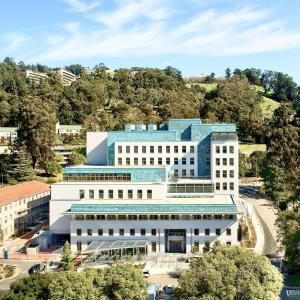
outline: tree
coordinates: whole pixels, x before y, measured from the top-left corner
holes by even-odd
[[[9,160],[7,168],[7,174],[9,178],[9,180],[14,180],[19,182],[22,181],[27,181],[32,180],[34,173],[33,171],[31,158],[27,151],[25,146],[14,146],[13,151],[12,149],[13,152],[9,158]]]
[[[299,211],[287,210],[280,213],[277,219],[276,223],[278,227],[278,239],[284,250],[285,259],[290,270],[300,272],[300,263],[299,259],[300,253],[300,215]]]
[[[190,270],[182,273],[179,279],[179,286],[176,290],[176,294],[183,299],[208,299],[221,300],[244,299],[242,300],[266,299],[273,300],[278,299],[282,286],[282,276],[278,271],[269,261],[265,256],[261,256],[245,248],[237,246],[224,246],[216,245],[211,252],[205,253],[203,257],[193,263]]]
[[[225,71],[225,78],[228,79],[230,78],[232,74],[231,73],[231,69],[229,68],[228,67]]]
[[[72,268],[72,256],[71,247],[68,241],[66,241],[63,247],[62,260],[61,258],[62,269],[66,271],[70,271]]]
[[[167,75],[170,76],[180,78],[182,78],[182,72],[178,69],[174,67],[168,66],[167,66],[164,70]]]
[[[55,104],[44,101],[36,97],[31,98],[25,98],[22,104],[20,119],[20,128],[18,132],[18,139],[25,144],[26,147],[32,158],[34,169],[38,163],[53,160],[54,154],[51,148],[54,146],[56,138],[55,128],[56,120],[56,115],[54,105]]]
[[[69,159],[69,163],[71,166],[75,165],[79,165],[85,162],[85,157],[81,154],[75,151],[74,151],[70,154]]]

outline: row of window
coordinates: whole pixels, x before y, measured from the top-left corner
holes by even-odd
[[[128,190],[126,191],[126,195],[124,194],[124,190],[120,189],[121,190],[115,190],[109,189],[108,192],[107,198],[110,199],[133,199],[134,195],[133,190]],[[100,189],[102,190],[98,190],[97,199],[105,199],[104,190]],[[143,199],[143,195],[144,191],[142,190],[137,190],[135,198],[139,199]],[[91,199],[95,199],[95,190],[90,189],[88,193],[88,198]],[[79,198],[84,200],[85,196],[85,190],[80,189],[82,190],[79,190]],[[148,189],[146,192],[147,199],[152,199],[152,190]]]
[[[153,153],[163,153],[163,149],[164,147],[164,152],[168,153],[172,153],[171,152],[171,146],[161,146],[163,145],[156,146],[150,145],[152,146],[140,146],[136,145],[134,146],[126,145],[128,146],[124,146],[126,154],[127,153],[140,153],[138,152],[144,153],[148,153],[146,152]],[[174,146],[172,146],[173,148],[173,153],[179,153],[179,149],[181,149],[181,153],[187,153],[187,150],[190,154],[195,152],[195,146],[191,145],[190,147],[189,145],[189,152],[186,145],[182,145],[181,148],[177,145]],[[123,150],[123,146],[119,145],[118,148],[118,153],[124,153]]]
[[[208,214],[180,215],[179,214],[173,215],[168,215],[164,214],[160,215],[127,215],[123,214],[119,215],[112,214],[104,215],[96,215],[88,214],[86,215],[75,215],[75,220],[121,220],[119,221],[128,220],[202,220],[200,219],[207,220],[232,220],[234,219],[234,215],[230,214],[226,214],[224,215],[220,214],[210,215],[212,214]]]
[[[190,177],[194,177],[195,175],[195,170],[193,169],[188,170],[184,169],[182,169],[181,172],[181,177],[185,177],[189,176]],[[174,177],[179,177],[179,171],[178,169],[174,169],[173,174]]]
[[[97,232],[98,236],[103,236],[104,232],[103,228],[98,228]],[[211,231],[209,228],[205,228],[204,231],[204,235],[207,236],[211,235]],[[109,228],[108,230],[108,234],[109,236],[113,236],[115,235],[114,230],[115,229]],[[77,227],[76,231],[76,235],[78,236],[82,236],[82,229]],[[130,229],[129,231],[129,235],[131,236],[135,236],[136,234],[136,229]],[[140,236],[145,236],[146,234],[146,230],[147,229],[144,228],[140,229]],[[216,227],[215,231],[215,235],[220,236],[221,234],[221,229]],[[194,236],[199,236],[200,232],[198,228],[194,228]],[[93,229],[87,229],[87,236],[92,236],[93,234]],[[124,236],[125,234],[125,230],[123,229],[119,229],[119,236]],[[157,230],[155,229],[151,229],[151,233],[152,237],[157,235]],[[226,235],[229,236],[231,235],[231,229],[227,227],[226,231]]]
[[[169,157],[165,158],[165,160],[164,161],[162,157],[158,157],[156,161],[154,157],[150,157],[148,160],[145,156],[140,159],[137,157],[133,158],[133,161],[132,160],[131,158],[127,157],[125,159],[125,163],[122,157],[118,157],[118,165],[123,165],[124,163],[127,165],[131,165],[132,163],[133,162],[134,165],[156,165],[154,164],[163,165],[164,163],[167,165],[172,165],[170,164],[179,165],[187,165],[187,164],[191,165],[195,165],[195,161],[194,157],[190,157],[188,161],[186,157],[184,157],[179,160],[180,159],[176,156],[173,160]]]
[[[228,152],[228,147],[229,149],[229,153],[234,153],[234,146],[228,146],[230,147],[226,146],[222,146],[222,152],[223,154],[227,154]],[[221,146],[216,146],[216,153],[219,153],[217,154],[221,153]]]
[[[64,181],[131,181],[131,174],[129,173],[76,173],[70,174],[64,174],[64,178],[63,176]]]
[[[234,178],[234,170],[222,170],[222,178],[227,178],[229,175],[229,178]],[[216,170],[216,178],[221,178],[221,172],[220,170]]]
[[[222,160],[222,164],[223,166],[227,166],[228,164],[228,160],[227,158],[223,158]],[[229,164],[230,166],[234,166],[234,158],[229,158]],[[216,158],[216,166],[220,166],[221,164],[221,160],[220,158]]]
[[[222,185],[222,190],[226,190],[225,191],[229,189],[228,188],[230,189],[229,190],[234,190],[234,183],[232,182],[229,183],[229,186],[228,185],[228,183],[227,182],[223,182]],[[221,185],[218,181],[215,185],[216,190],[221,190]]]

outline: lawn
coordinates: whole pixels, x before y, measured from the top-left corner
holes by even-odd
[[[219,83],[188,83],[185,85],[189,88],[191,88],[192,85],[197,85],[204,88],[206,92],[209,92],[216,89],[218,84]]]
[[[280,103],[267,97],[263,97],[263,99],[261,103],[260,102],[260,106],[265,117],[270,118],[272,117],[274,110],[280,106]]]
[[[241,144],[239,145],[239,149],[242,153],[245,152],[249,152],[260,151],[265,152],[266,150],[266,145],[264,144]]]

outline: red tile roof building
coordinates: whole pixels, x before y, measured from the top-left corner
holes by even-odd
[[[37,181],[30,181],[0,188],[0,230],[2,230],[5,241],[11,236],[15,234],[22,234],[28,226],[32,226],[36,225],[38,221],[45,218],[49,209],[50,189],[50,185]]]

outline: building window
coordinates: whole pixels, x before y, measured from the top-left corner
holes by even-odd
[[[76,230],[77,236],[81,236],[82,234],[82,229],[78,229]]]
[[[183,169],[182,172],[182,177],[186,177],[186,169]]]
[[[141,190],[137,190],[137,197],[138,199],[142,199],[143,197],[143,191]]]
[[[209,241],[205,241],[205,248],[209,250],[210,248],[210,242]]]
[[[150,165],[154,165],[154,158],[152,158],[154,157],[150,158]]]
[[[110,228],[109,231],[109,236],[113,236],[114,234],[114,230]]]
[[[195,236],[199,236],[199,229],[194,229],[194,234]]]
[[[128,190],[128,199],[132,199],[133,197],[133,190]]]
[[[152,252],[156,252],[156,242],[151,242],[151,250]]]
[[[163,220],[169,220],[169,215],[160,215],[160,219]]]
[[[174,177],[178,177],[178,169],[174,169]]]
[[[231,243],[232,242],[228,241],[227,240],[226,245],[231,245]]]
[[[118,190],[118,197],[119,199],[123,199],[123,190]]]
[[[230,170],[230,178],[234,178],[234,170]]]
[[[170,146],[166,146],[166,153],[170,153]]]
[[[134,165],[138,165],[138,158],[136,156],[134,159]]]
[[[142,153],[146,153],[146,146],[142,146]]]
[[[126,160],[126,165],[130,165],[130,158],[127,157]]]
[[[128,153],[129,155],[130,151],[130,146],[126,146],[126,153]]]
[[[146,165],[146,158],[143,157],[142,160],[142,165]]]
[[[230,182],[229,187],[230,185],[230,190],[234,190],[234,183],[232,182]]]
[[[146,230],[145,229],[141,229],[141,236],[145,236],[146,234]]]
[[[154,153],[154,146],[150,146],[150,153]]]
[[[227,178],[227,170],[223,170],[222,174],[223,176],[223,178]]]
[[[135,229],[130,229],[130,236],[135,236]]]
[[[186,146],[182,146],[182,153],[186,153]]]
[[[118,215],[118,220],[126,220],[126,215]]]
[[[231,154],[234,153],[234,146],[231,146],[229,147],[230,151],[229,151]]]
[[[156,229],[151,229],[151,234],[152,236],[156,236]]]
[[[174,153],[178,153],[178,146],[174,146]]]
[[[182,165],[186,165],[186,158],[182,158]]]
[[[233,166],[234,164],[234,158],[230,158],[229,162],[230,160],[230,166]]]
[[[220,151],[220,146],[216,146],[216,153],[218,153],[219,155]]]
[[[84,190],[80,190],[79,193],[80,199],[83,199],[85,196]]]
[[[220,170],[216,170],[216,178],[220,178]]]
[[[119,229],[119,236],[124,236],[124,229]]]
[[[134,146],[134,153],[138,153],[138,146]]]
[[[98,236],[103,236],[103,229],[100,229],[99,227],[98,232]]]
[[[150,215],[150,220],[158,220],[158,215]]]
[[[166,164],[169,165],[170,165],[170,157],[167,157],[166,160]]]
[[[190,159],[190,165],[194,165],[194,158],[192,156]]]
[[[82,248],[82,243],[81,242],[77,242],[77,251],[80,252],[81,252]]]
[[[162,158],[160,156],[158,159],[158,165],[162,165]]]
[[[229,236],[231,235],[231,230],[232,229],[228,228],[226,230],[226,235]]]
[[[107,220],[116,220],[116,215],[107,215]]]
[[[92,236],[92,229],[87,229],[87,234],[88,236]]]
[[[118,165],[122,165],[122,158],[118,158]]]
[[[227,166],[227,158],[223,158],[223,165],[226,166]]]
[[[139,215],[139,220],[148,220],[148,216],[146,215]]]
[[[122,146],[118,146],[118,153],[122,153]]]
[[[190,172],[190,177],[194,177],[195,176],[195,172],[194,169],[191,169]]]
[[[112,194],[114,194],[113,191],[114,190],[108,190],[108,197],[109,199],[113,199],[114,197],[114,195]]]
[[[89,197],[90,199],[94,199],[94,190],[89,190]]]
[[[178,165],[178,158],[176,156],[174,159],[174,165]]]
[[[99,190],[98,193],[99,199],[103,199],[104,197],[104,190]]]
[[[195,241],[193,247],[193,252],[199,252],[199,242],[197,241]]]
[[[158,153],[162,153],[162,146],[158,146]]]
[[[190,146],[190,153],[194,153],[195,151],[194,150],[194,146]]]
[[[137,215],[129,215],[128,218],[128,220],[137,220]]]
[[[152,199],[152,190],[147,190],[147,199]]]
[[[225,182],[223,182],[223,186],[222,184],[223,190],[227,190],[227,183]]]
[[[221,232],[221,231],[218,227],[216,230],[216,236],[220,236]]]
[[[220,166],[220,158],[216,158],[216,165],[219,166]]]
[[[210,229],[206,228],[205,230],[205,234],[206,236],[210,235]]]
[[[227,146],[223,146],[222,149],[223,154],[226,154],[227,152]]]

